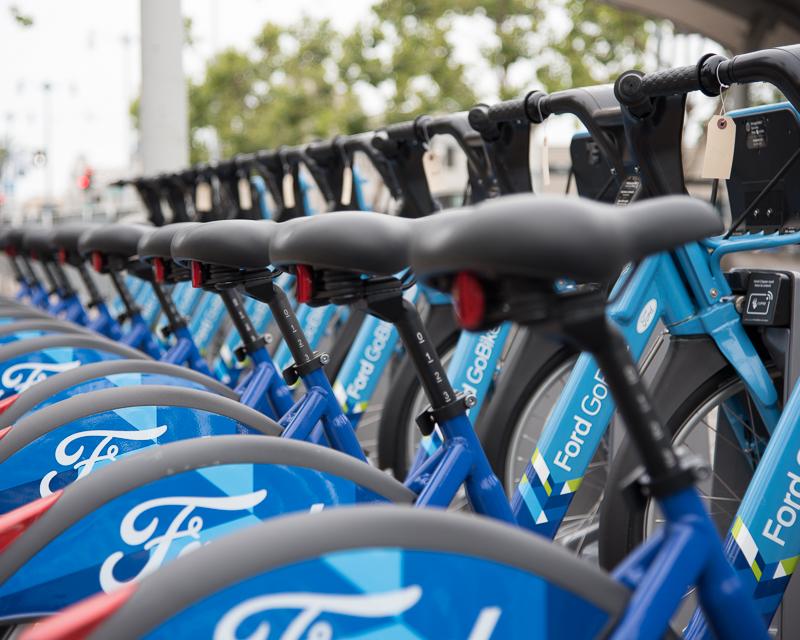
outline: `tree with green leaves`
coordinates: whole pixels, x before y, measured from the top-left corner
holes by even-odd
[[[593,0],[386,0],[381,0],[372,8],[372,16],[366,25],[360,26],[348,41],[348,78],[376,85],[389,82],[396,90],[391,94],[388,117],[398,112],[409,115],[438,108],[466,107],[472,102],[467,70],[452,59],[458,22],[466,18],[482,22],[488,30],[488,39],[479,47],[483,64],[496,79],[497,95],[490,98],[509,99],[518,95],[535,81],[548,91],[609,81],[621,71],[641,62],[647,39],[646,20],[637,14],[623,11]],[[513,81],[515,67],[524,67],[530,72],[520,74],[524,80]],[[422,87],[423,99],[417,97],[417,87]],[[427,76],[430,82],[417,82]]]
[[[192,162],[207,158],[203,130],[214,129],[223,156],[333,135],[362,131],[376,125],[410,119],[420,114],[467,109],[479,100],[510,99],[537,85],[548,91],[610,81],[623,69],[641,65],[648,35],[645,19],[592,0],[378,0],[367,17],[348,34],[339,33],[328,21],[305,17],[289,27],[266,23],[249,50],[227,49],[208,61],[203,78],[189,86]],[[466,21],[480,26],[487,35],[476,46],[477,64],[457,60],[458,43],[454,39]],[[366,117],[362,98],[371,92],[385,102],[383,112]],[[476,82],[476,73],[494,78],[495,90],[487,94],[484,82]]]
[[[193,142],[193,159],[200,157],[204,151],[195,133],[205,127],[214,127],[224,156],[298,142],[335,133],[352,133],[365,130],[368,125],[360,102],[351,84],[342,77],[336,62],[341,51],[343,37],[326,21],[318,21],[307,17],[289,28],[267,23],[256,38],[253,53],[228,49],[215,56],[207,65],[204,78],[199,82],[190,84],[190,119]]]

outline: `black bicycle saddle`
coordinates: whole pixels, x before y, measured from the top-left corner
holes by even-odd
[[[585,281],[603,281],[617,276],[628,262],[720,233],[723,227],[719,214],[711,205],[687,196],[673,196],[648,200],[622,208],[582,199],[555,198],[521,194],[489,200],[473,207],[441,213],[415,222],[410,249],[410,264],[418,276],[432,276],[465,271],[492,278],[517,277],[551,280],[565,277]]]
[[[13,252],[17,252],[24,247],[22,247],[24,232],[21,227],[4,226],[0,231],[0,249]]]
[[[391,275],[409,267],[408,250],[413,220],[362,211],[334,213],[295,219],[280,224],[270,246],[270,257],[274,265],[308,265],[320,269],[329,269],[339,271],[350,271],[375,275]]]
[[[172,243],[171,252],[172,258],[178,262],[193,261],[205,264],[222,266],[234,269],[257,269],[269,267],[269,252],[270,242],[277,226],[275,222],[264,220],[222,220],[203,223],[186,233],[179,234]]]
[[[141,259],[154,258],[171,259],[171,244],[178,234],[186,233],[202,224],[198,222],[179,222],[155,228],[152,232],[141,237],[138,244],[138,254]]]
[[[101,225],[97,223],[83,223],[77,222],[60,225],[51,231],[53,242],[57,249],[63,251],[67,260],[72,264],[82,262],[83,258],[78,249],[80,239],[83,234],[100,227]]]
[[[43,227],[29,227],[24,230],[22,241],[22,247],[32,256],[42,260],[48,259],[52,259],[57,250],[54,243],[51,230]]]
[[[146,235],[152,232],[154,228],[150,225],[123,223],[114,223],[101,226],[82,235],[79,242],[79,250],[82,255],[87,256],[95,252],[108,256],[130,259],[138,255],[138,242]]]

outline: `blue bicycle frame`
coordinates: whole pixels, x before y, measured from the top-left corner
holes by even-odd
[[[628,274],[623,274],[613,291],[609,315],[622,332],[635,359],[640,358],[660,318],[673,335],[706,335],[710,337],[743,380],[767,428],[771,431],[777,425],[780,414],[778,394],[764,364],[746,333],[730,296],[730,289],[719,266],[720,253],[710,254],[701,244],[690,244],[671,253],[648,257],[637,270],[631,282],[627,283]],[[554,536],[606,430],[614,410],[614,404],[593,358],[583,353],[550,415],[513,499],[513,508],[520,523],[544,535]],[[776,237],[734,238],[720,242],[726,247],[725,252],[791,244],[800,240],[800,233]]]

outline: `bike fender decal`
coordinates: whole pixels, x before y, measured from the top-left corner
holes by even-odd
[[[0,586],[0,617],[19,616],[36,612],[52,612],[99,591],[109,591],[148,575],[161,566],[222,536],[272,517],[286,513],[316,511],[339,505],[366,502],[386,502],[383,498],[345,478],[305,467],[277,464],[227,464],[187,471],[145,484],[114,498],[68,527],[32,556]]]
[[[224,640],[249,636],[267,627],[279,637],[290,628],[306,637],[324,633],[326,637],[432,637],[484,640],[512,637],[545,637],[589,637],[597,634],[609,620],[607,613],[532,574],[502,564],[460,554],[384,547],[340,551],[281,567],[222,590],[172,617],[155,629],[147,638],[192,634],[203,628],[214,629],[214,638]],[[497,584],[497,590],[480,588],[478,584]],[[571,612],[568,616],[555,615],[554,611]],[[445,592],[452,598],[437,597]]]
[[[75,420],[46,432],[8,457],[0,466],[0,513],[5,513],[30,501],[49,494],[89,475],[95,470],[133,453],[152,446],[197,437],[240,433],[244,428],[242,424],[228,417],[205,411],[184,407],[162,406],[135,406],[100,412]]]

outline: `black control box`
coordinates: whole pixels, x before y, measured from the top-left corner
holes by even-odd
[[[760,198],[763,191],[792,157],[800,144],[800,121],[797,114],[789,104],[749,109],[733,114],[736,130],[733,165],[727,187],[733,220],[753,205],[752,209],[736,232],[791,232],[800,230],[800,160],[795,161],[782,177]]]
[[[747,275],[746,291],[741,311],[743,324],[748,325],[779,327],[789,327],[791,320],[792,298],[792,281],[788,274],[775,271],[749,271]]]

